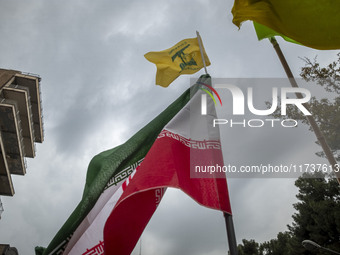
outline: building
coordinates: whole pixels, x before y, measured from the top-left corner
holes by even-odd
[[[14,247],[10,247],[10,245],[6,244],[0,244],[0,255],[18,255],[18,252],[16,248]]]
[[[42,143],[44,138],[40,88],[40,77],[37,75],[28,74],[13,70],[0,69],[0,195],[7,196],[13,196],[15,192],[12,180],[11,175],[25,175],[26,171],[26,164],[25,157],[31,158],[35,157],[35,142]]]

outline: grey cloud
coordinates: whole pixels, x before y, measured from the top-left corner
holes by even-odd
[[[0,1],[0,30],[2,38],[0,42],[0,64],[2,68],[10,68],[39,74],[42,78],[42,93],[46,134],[44,143],[37,147],[37,157],[28,161],[28,172],[26,176],[14,178],[15,197],[2,199],[6,208],[0,223],[0,241],[16,246],[21,254],[34,254],[34,245],[47,245],[78,203],[81,197],[88,163],[95,154],[121,144],[156,116],[188,87],[190,76],[179,77],[168,89],[154,86],[156,67],[142,56],[147,52],[166,49],[184,38],[195,37],[195,31],[199,29],[212,65],[207,69],[215,77],[284,77],[284,73],[269,42],[258,42],[251,24],[246,22],[240,31],[231,23],[231,1],[125,1],[53,1],[32,0],[28,1]],[[143,235],[142,248],[148,254],[165,254],[225,254],[227,246],[224,224],[221,214],[198,206],[180,193],[165,198]],[[228,180],[238,242],[244,237],[263,241],[274,237],[277,232],[283,231],[293,211],[291,205],[295,200],[294,179],[232,179]],[[261,151],[255,151],[256,147],[265,147],[268,137],[260,131],[249,136],[247,141],[239,142],[243,131],[224,130],[227,141],[227,159],[237,163],[248,162],[260,162]],[[298,68],[303,64],[296,56],[311,56],[318,53],[325,63],[336,53],[320,52],[282,42],[278,39],[295,74],[299,73]],[[281,148],[271,147],[266,157],[278,162],[277,153],[282,152],[282,158],[289,161],[294,156],[307,157],[307,152],[297,154],[299,149],[291,146],[289,141],[280,139]],[[301,147],[313,151],[306,139],[301,139]],[[296,135],[306,134],[306,130],[297,130]],[[198,77],[202,72],[192,75]]]

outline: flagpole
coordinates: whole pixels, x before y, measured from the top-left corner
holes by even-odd
[[[310,115],[306,116],[324,152],[329,162],[330,163],[335,174],[339,184],[340,184],[340,173],[337,168],[338,164],[334,157],[334,156],[323,135],[321,131],[314,118]],[[274,37],[272,37],[269,39],[273,46],[279,58],[289,80],[292,87],[298,87],[298,85],[285,58],[278,43]],[[295,93],[298,99],[299,98],[303,98],[303,96],[299,93]],[[304,105],[308,111],[308,105],[304,104]]]
[[[224,215],[226,226],[227,235],[229,247],[230,255],[237,255],[237,243],[236,238],[233,221],[232,216],[233,215],[224,212]]]
[[[238,255],[237,250],[237,243],[236,238],[233,221],[232,216],[233,215],[224,212],[223,214],[225,219],[226,228],[228,243],[229,247],[230,255]],[[196,31],[197,36],[201,54],[202,59],[206,74],[208,74],[204,57],[203,52],[203,48],[201,38],[198,31]]]
[[[203,63],[206,75],[207,74],[208,74],[206,66],[206,64],[203,52],[204,52],[203,50],[203,46],[201,37],[198,31],[196,31],[198,42],[200,50],[201,56]]]
[[[227,234],[227,238],[229,247],[230,255],[238,255],[237,248],[237,244],[234,226],[233,222],[232,215],[225,212],[223,212],[223,215],[225,219],[226,230]],[[203,51],[201,51],[202,57],[202,59],[204,59],[203,56]],[[199,38],[198,30],[197,33],[197,37]]]

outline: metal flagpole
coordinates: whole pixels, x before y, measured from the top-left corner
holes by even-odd
[[[204,52],[203,50],[203,46],[201,37],[198,31],[196,31],[198,41],[200,50],[201,56],[203,63],[206,75],[207,74],[208,74],[206,66],[206,64],[203,52]]]
[[[236,238],[233,221],[232,219],[232,215],[231,215],[227,213],[222,214],[224,215],[226,227],[228,241],[230,253],[230,255],[237,255],[237,245]],[[198,31],[196,31],[198,41],[200,50],[201,56],[206,74],[208,74],[206,66],[206,64],[203,52],[203,46],[201,37]]]
[[[306,116],[324,152],[328,160],[331,165],[334,172],[339,183],[340,185],[340,173],[337,166],[339,166],[323,135],[321,131],[314,118],[310,115]],[[298,87],[297,83],[283,54],[278,43],[274,37],[272,37],[269,39],[273,46],[279,58],[289,80],[292,87]],[[302,93],[295,93],[298,99],[299,98],[303,98],[301,94]],[[304,104],[304,105],[308,111],[308,105]]]
[[[229,247],[230,255],[237,255],[237,243],[236,238],[233,221],[232,216],[232,215],[225,213],[224,214],[225,219],[227,234]]]
[[[228,241],[230,253],[230,255],[237,255],[237,245],[235,232],[232,217],[232,215],[225,213],[224,214],[224,215],[226,227]],[[201,37],[198,31],[196,31],[198,41],[200,50],[201,56],[206,74],[208,74],[206,66],[206,64],[203,52],[203,46]]]

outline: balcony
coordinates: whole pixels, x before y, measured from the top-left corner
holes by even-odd
[[[26,171],[26,162],[25,157],[35,158],[35,142],[43,142],[44,138],[44,134],[42,116],[42,112],[40,88],[40,76],[28,74],[13,70],[0,69],[0,195],[13,196],[14,190],[12,182],[11,174],[21,175],[25,175]]]

